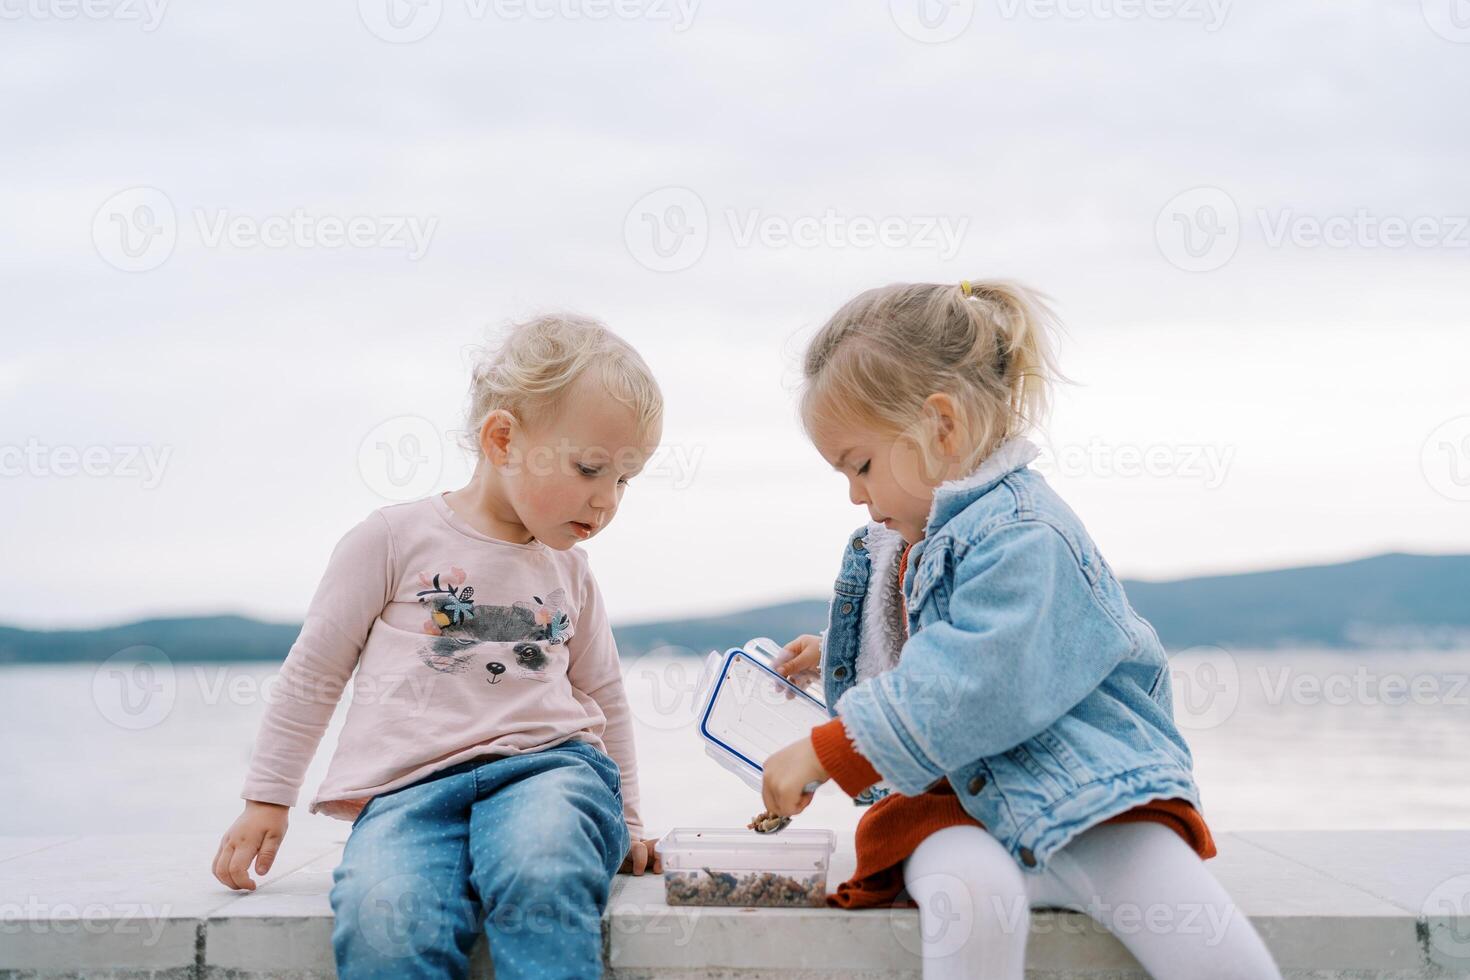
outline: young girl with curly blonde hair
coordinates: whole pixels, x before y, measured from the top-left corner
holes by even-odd
[[[466,432],[478,457],[471,481],[458,490],[376,510],[341,539],[328,564],[260,729],[242,793],[246,808],[221,840],[214,875],[230,888],[254,889],[247,869],[270,870],[305,773],[344,687],[351,681],[353,697],[332,762],[309,810],[353,822],[330,893],[337,974],[344,978],[467,977],[471,946],[484,932],[497,978],[598,977],[602,974],[601,918],[616,871],[661,870],[641,822],[632,719],[603,599],[580,544],[608,527],[627,487],[660,442],[663,398],[646,364],[632,348],[596,320],[568,315],[541,317],[513,328],[475,370]]]

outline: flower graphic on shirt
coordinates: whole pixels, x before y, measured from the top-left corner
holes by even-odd
[[[549,594],[545,602],[538,596],[532,596],[535,606],[530,606],[524,603],[515,604],[530,609],[536,624],[544,628],[546,634],[545,639],[552,643],[560,643],[570,628],[570,621],[568,613],[564,611],[565,601],[564,590],[559,589]]]
[[[422,589],[415,594],[430,613],[422,628],[434,640],[419,653],[423,664],[442,673],[461,673],[468,667],[475,648],[484,643],[513,643],[520,675],[544,679],[548,660],[537,642],[552,645],[566,642],[572,632],[565,591],[559,588],[542,596],[532,595],[530,600],[518,600],[507,606],[474,603],[475,588],[467,583],[467,573],[453,565],[448,574],[419,572],[417,577]],[[498,673],[492,672],[492,683],[501,679]]]

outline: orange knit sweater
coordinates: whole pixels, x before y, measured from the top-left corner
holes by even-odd
[[[945,827],[964,824],[984,826],[965,811],[946,777],[922,794],[911,798],[895,792],[872,804],[859,821],[856,833],[857,866],[853,877],[826,898],[829,906],[847,908],[890,906],[904,889],[903,862],[925,838]],[[812,729],[811,740],[820,763],[844,791],[853,797],[882,779],[881,775],[852,745],[840,716]],[[1184,799],[1151,800],[1103,822],[1112,823],[1155,821],[1175,830],[1205,860],[1217,854],[1210,831],[1198,811]],[[903,574],[908,550],[900,558],[899,590],[902,597]],[[911,907],[917,905],[910,899],[905,904]]]

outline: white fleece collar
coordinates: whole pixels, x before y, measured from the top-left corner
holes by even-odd
[[[1028,464],[1040,454],[1039,448],[1027,438],[1017,436],[1006,440],[981,462],[977,469],[967,476],[944,482],[935,489],[935,497],[946,494],[960,493],[996,481],[1007,474]]]
[[[855,666],[856,679],[860,681],[880,674],[897,665],[906,634],[906,626],[899,590],[899,565],[905,545],[902,535],[879,523],[869,523],[865,537],[870,566],[860,625],[859,646]]]
[[[977,491],[983,492],[1012,472],[1025,466],[1039,455],[1039,449],[1024,437],[1013,437],[1000,444],[970,475],[943,483],[936,487],[932,504],[925,526],[926,536],[945,523],[968,504]]]

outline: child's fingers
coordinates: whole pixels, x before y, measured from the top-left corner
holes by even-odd
[[[233,842],[228,840],[223,842],[220,850],[216,857],[214,869],[216,878],[227,887],[235,890],[246,887],[238,883],[232,871],[232,864],[235,858],[236,848]]]
[[[639,876],[643,875],[643,867],[646,860],[646,848],[642,840],[634,840],[630,846],[628,856],[628,871],[633,874]]]
[[[799,670],[786,678],[793,685],[799,688],[805,688],[820,679],[819,672],[808,670]],[[788,688],[782,688],[787,700],[794,699],[796,693]]]
[[[225,876],[228,865],[228,854],[232,850],[232,846],[227,839],[221,841],[212,864],[212,873],[220,883],[228,887],[232,887]]]
[[[645,842],[648,846],[648,852],[651,856],[651,872],[654,874],[662,874],[661,858],[656,848],[658,837]]]
[[[283,838],[271,833],[267,833],[255,862],[255,869],[258,874],[263,875],[269,871],[276,857]]]
[[[233,887],[249,890],[255,889],[255,882],[249,877],[248,869],[257,849],[254,845],[234,846],[229,859],[227,873],[229,879],[234,883]]]

